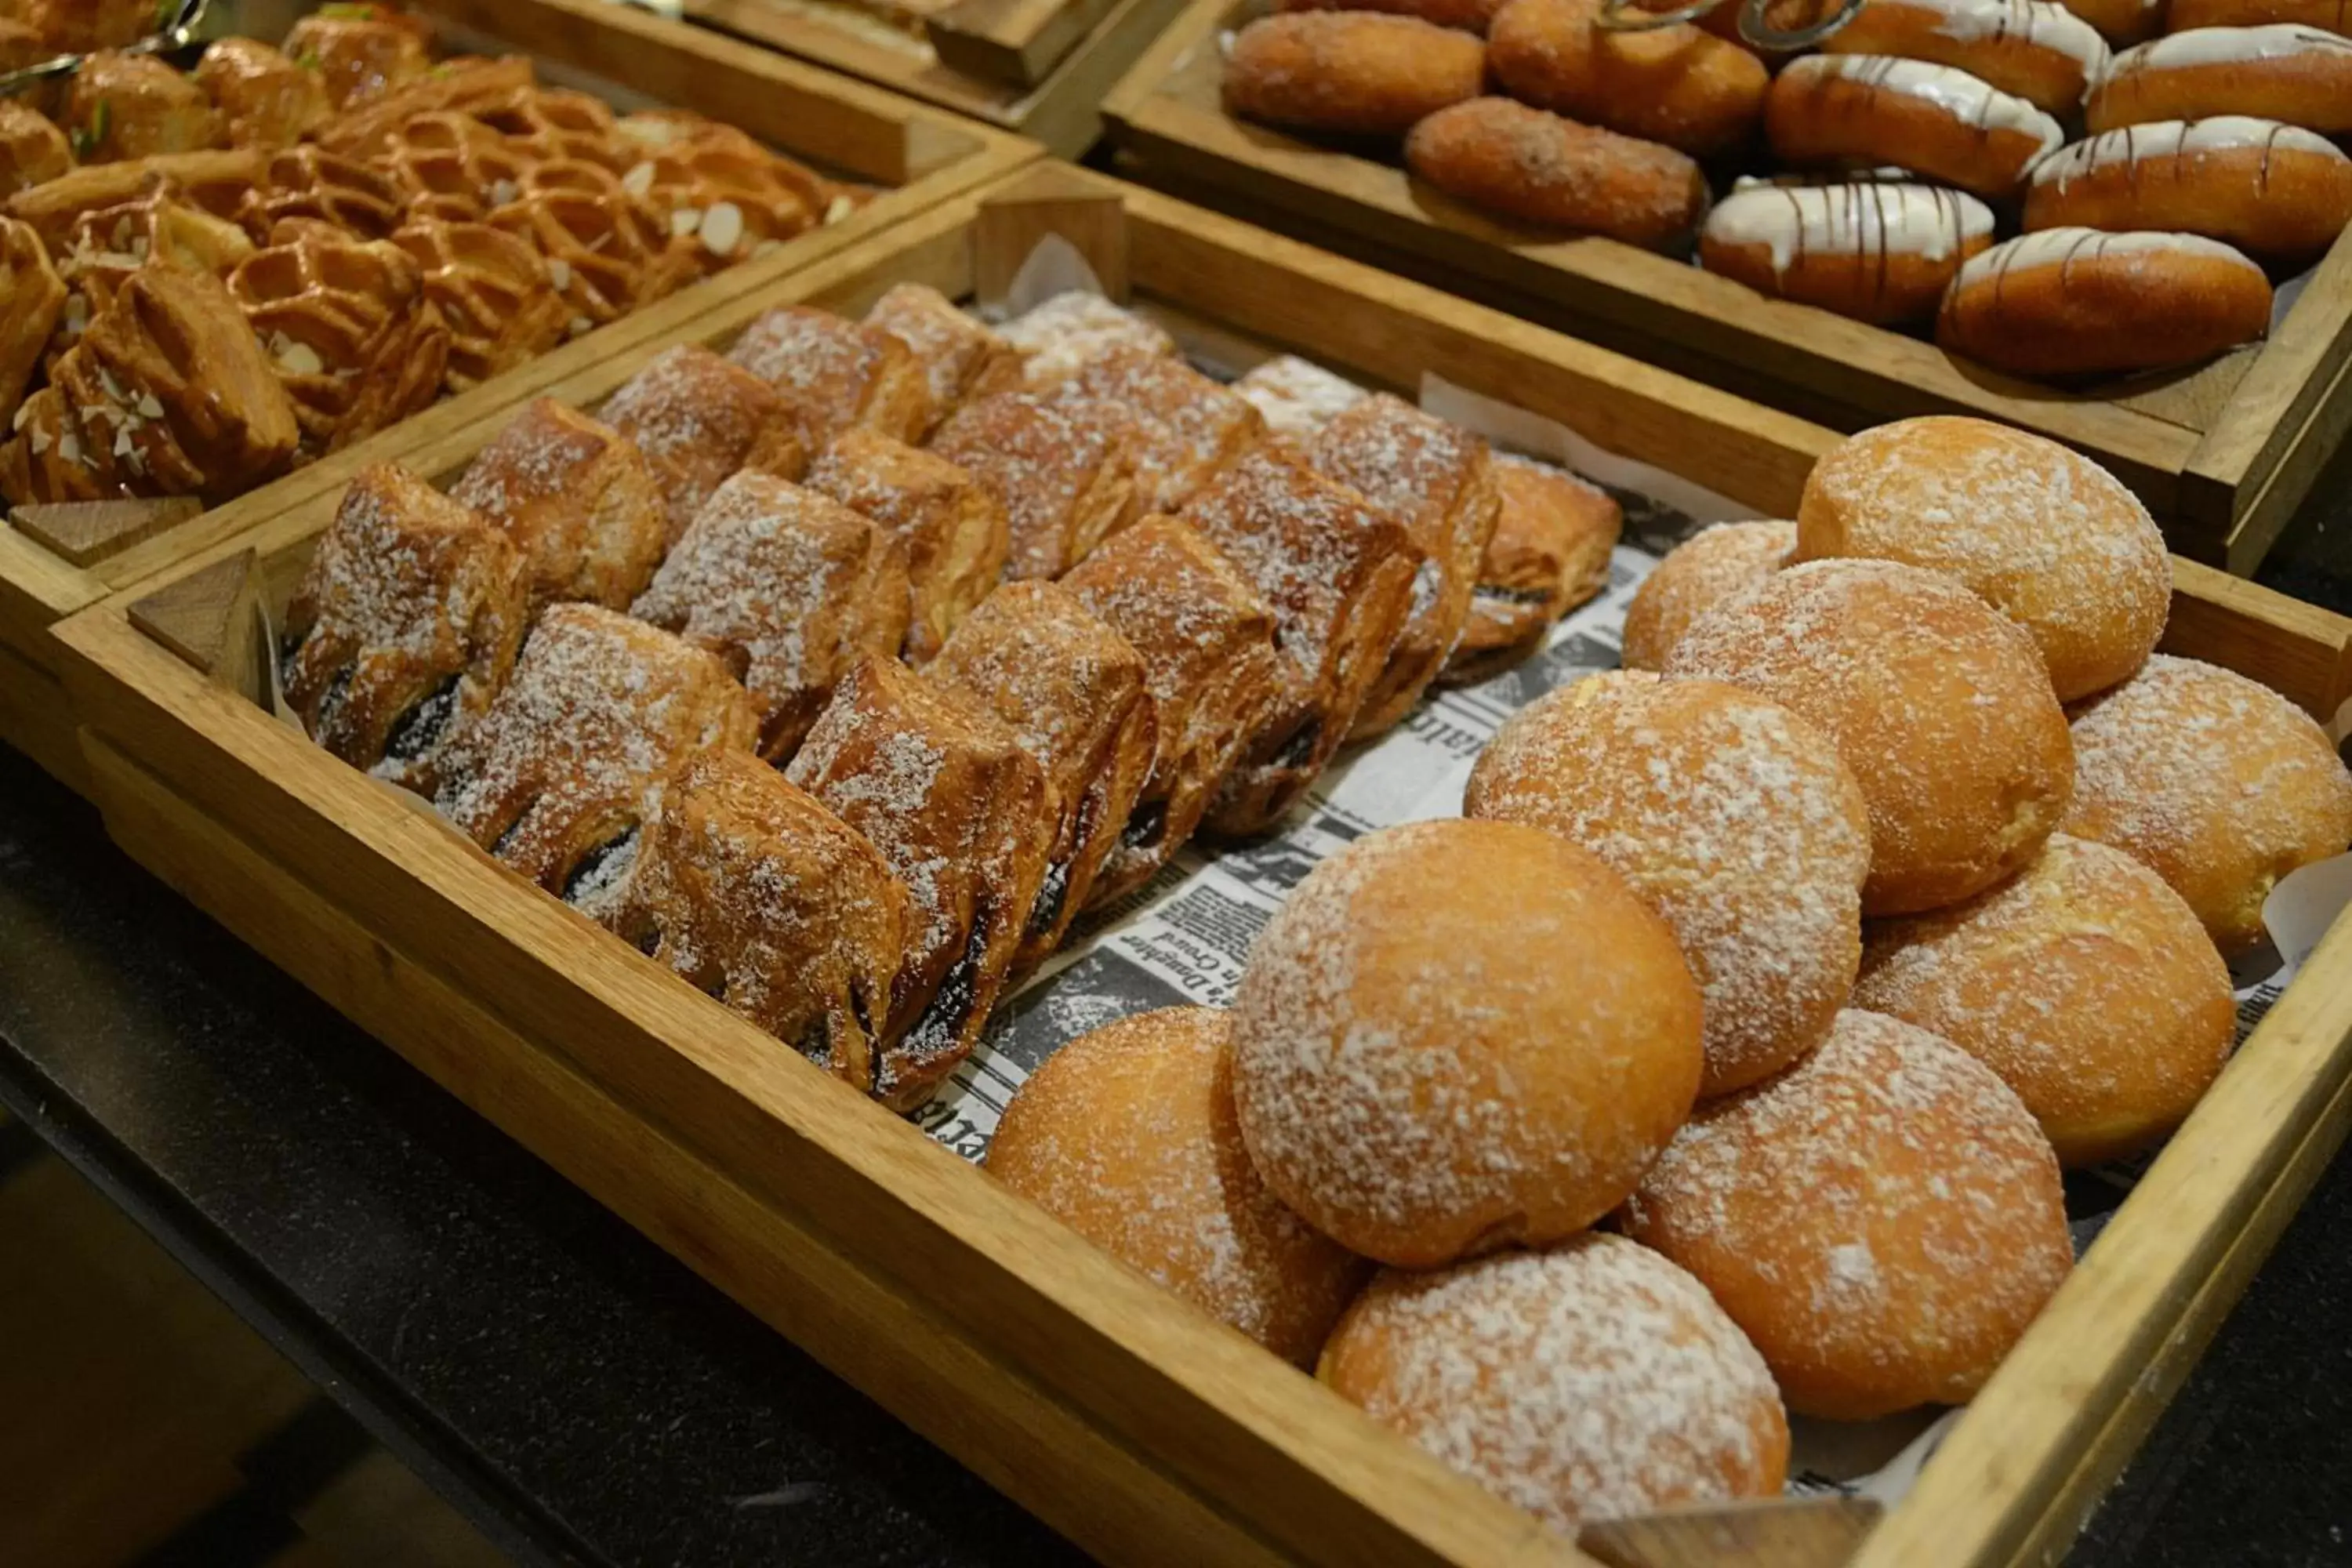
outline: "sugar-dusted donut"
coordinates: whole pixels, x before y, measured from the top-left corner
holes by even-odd
[[[1478,95],[1486,74],[1486,47],[1472,34],[1409,16],[1359,11],[1315,11],[1265,16],[1240,29],[1226,58],[1223,96],[1228,111],[1244,118],[1313,131],[1361,135],[1399,136],[1432,111]]]
[[[2146,122],[2243,115],[2334,135],[2352,132],[2352,38],[2304,23],[2278,23],[2261,26],[2202,27],[2141,45],[2117,55],[2084,105],[2086,124],[2094,133]]]
[[[2241,252],[2219,241],[2180,233],[2116,233],[2071,227],[2040,230],[1995,247],[1966,263],[1944,299],[1935,331],[1939,346],[1997,369],[2025,375],[2068,376],[2113,374],[2191,364],[2260,337],[2268,330],[2273,297],[2263,269]]]
[[[1662,247],[1688,236],[1704,210],[1708,188],[1697,163],[1670,147],[1581,124],[1506,98],[1486,97],[1441,110],[1417,124],[1406,139],[1406,160],[1412,174],[1445,194],[1517,222],[1541,227],[1597,234],[1646,247]]]
[[[1776,79],[1766,100],[1765,124],[1774,153],[1786,163],[1813,165],[1896,165],[1991,200],[2014,193],[2035,163],[2063,142],[2059,122],[2030,103],[1951,66],[1880,56],[1847,54],[1806,56],[1795,61]]]
[[[1517,99],[1575,120],[1705,155],[1743,141],[1759,119],[1769,78],[1763,65],[1748,52],[1686,23],[1643,30],[1612,31],[1599,27],[1603,0],[1511,0],[1496,13],[1488,36],[1488,61],[1496,79]]]
[[[2115,231],[2179,231],[2221,240],[2261,261],[2289,267],[2325,252],[2352,217],[2352,160],[2323,136],[2276,121],[2229,115],[2190,121],[2172,121],[2131,125],[2076,142],[2050,156],[2033,170],[2023,209],[2027,230],[2081,226]]]
[[[1859,320],[1882,324],[1927,319],[1965,259],[1991,245],[1995,217],[1984,203],[1962,192],[1915,184],[1863,182],[1815,186],[1749,184],[1714,206],[1701,230],[1701,265],[1768,295],[1812,305]]]
[[[1796,548],[1797,530],[1792,521],[1759,521],[1712,524],[1670,552],[1638,589],[1625,616],[1622,637],[1622,663],[1628,669],[1660,670],[1683,634],[1703,615],[1760,584],[1790,563]]]
[[[2054,116],[2071,115],[2107,67],[2110,52],[2096,28],[2053,0],[1868,0],[1853,20],[1821,42],[1827,53],[1893,56],[1953,66]]]

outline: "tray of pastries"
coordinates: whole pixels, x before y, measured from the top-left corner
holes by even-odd
[[[1744,1561],[1740,1542],[1799,1542],[1807,1563],[1999,1562],[2063,1542],[2132,1446],[2095,1439],[2109,1416],[2177,1382],[2231,1290],[2206,1275],[2274,1233],[2334,1144],[2327,1110],[2352,1068],[2331,902],[2290,896],[2352,842],[2352,777],[2313,714],[2341,704],[2352,624],[2171,557],[2145,506],[2095,462],[2037,436],[1969,417],[1900,420],[1849,438],[1141,190],[1056,166],[954,202],[293,510],[66,626],[109,826],[130,848],[558,1166],[1098,1554],[1120,1560],[1519,1561]]]

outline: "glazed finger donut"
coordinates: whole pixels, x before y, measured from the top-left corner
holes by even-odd
[[[2284,265],[2308,259],[2326,250],[2352,217],[2352,161],[2324,137],[2274,121],[2226,115],[2206,120],[2128,126],[2074,144],[2046,159],[2033,173],[2023,207],[2027,230],[2077,226],[2113,230],[2179,230],[2224,241],[2261,261]]]
[[[2242,253],[2218,241],[2179,233],[2106,233],[2083,227],[2033,232],[1982,253],[1964,266],[1944,300],[1935,331],[1938,345],[1997,369],[2025,375],[2079,375],[2166,368],[2194,363],[2261,336],[2268,329],[2273,292],[2262,269]]]
[[[1994,216],[1984,204],[1963,193],[1919,184],[1863,183],[1813,187],[1752,185],[1738,191],[1713,208],[1702,230],[1699,254],[1703,267],[1772,296],[1820,307],[1861,321],[1885,324],[1927,318],[1964,261],[1991,244]]]
[[[2178,33],[2117,55],[2086,104],[2086,126],[2095,132],[2146,122],[2233,115],[2258,116],[2323,133],[2352,132],[2352,38],[2305,25],[2284,23],[2255,26],[2210,27]]]
[[[1452,196],[1513,219],[1537,226],[1599,234],[1637,245],[1657,247],[1687,236],[1706,205],[1706,185],[1697,163],[1671,148],[1574,122],[1508,99],[1488,97],[1443,109],[1418,123],[1407,137],[1404,155],[1412,174]]]
[[[2352,0],[2172,0],[2167,11],[2169,30],[2176,33],[2217,26],[2298,23],[2341,35],[2352,36]]]
[[[1868,0],[1853,20],[1821,43],[1825,53],[1895,56],[1953,66],[2053,115],[2072,112],[2106,68],[2110,52],[2096,29],[2053,0]]]
[[[1225,63],[1224,105],[1234,115],[1266,122],[1344,134],[1398,135],[1434,110],[1477,95],[1484,83],[1486,47],[1475,36],[1412,17],[1364,12],[1307,12],[1262,17],[1240,30]]]
[[[1525,102],[1613,131],[1657,141],[1699,155],[1719,151],[1745,138],[1759,118],[1769,78],[1762,63],[1747,51],[1687,24],[1612,33],[1598,27],[1603,0],[1511,0],[1496,13],[1488,34],[1488,60],[1496,78],[1509,93]]]
[[[2015,190],[2036,162],[2059,146],[2063,136],[2056,121],[2027,102],[1950,66],[1881,56],[1819,54],[1797,59],[1775,79],[1766,102],[1766,130],[1775,153],[1785,162],[1801,164],[1893,163],[1988,198],[2000,198]]]

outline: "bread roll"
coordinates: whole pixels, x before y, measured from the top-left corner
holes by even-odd
[[[1741,188],[1711,209],[1702,232],[1699,259],[1706,269],[1736,279],[1769,296],[1790,300],[1880,325],[1928,318],[1963,262],[1990,245],[1995,220],[1990,207],[1965,193],[1916,184],[1861,182],[1817,186],[1753,184]]]
[[[2086,90],[2100,80],[2110,60],[2109,49],[2095,28],[2053,0],[1868,0],[1853,20],[1821,41],[1825,53],[1891,56],[1949,65],[2054,116],[2068,117],[2082,104]]]
[[[2271,121],[2226,116],[2200,121],[2137,124],[2076,142],[2036,167],[2025,200],[2024,224],[2030,231],[2082,226],[2109,231],[2181,231],[2221,240],[2262,261],[2291,268],[2323,254],[2352,217],[2352,160],[2324,137]]]
[[[2352,38],[2296,22],[2264,26],[2204,27],[2158,39],[2119,54],[2089,97],[2084,111],[2087,127],[2094,133],[2140,123],[2247,115],[2337,136],[2352,131]]]
[[[1478,96],[1485,79],[1486,47],[1471,34],[1407,16],[1349,10],[1305,12],[1263,17],[1241,28],[1225,60],[1224,103],[1230,113],[1245,118],[1314,131],[1378,136],[1398,136],[1438,109]]]
[[[2261,337],[2268,329],[2273,305],[2272,289],[2260,266],[2222,242],[2179,233],[2107,233],[2086,228],[2053,228],[2021,236],[1975,257],[1960,269],[1939,310],[1935,337],[1938,346],[1998,370],[2035,377],[2098,375],[2189,365]]]
[[[1575,120],[1703,155],[1723,151],[1746,138],[1759,116],[1769,76],[1762,64],[1749,53],[1685,23],[1644,30],[1610,31],[1599,27],[1603,0],[1510,0],[1496,14],[1489,34],[1489,61],[1495,79],[1516,98]]]
[[[1406,139],[1405,158],[1412,174],[1445,194],[1512,220],[1541,227],[1597,234],[1643,247],[1660,247],[1688,236],[1705,207],[1707,185],[1696,163],[1671,148],[1590,127],[1507,99],[1487,97],[1444,109],[1415,126]]]
[[[1773,151],[1780,159],[1798,165],[1867,166],[1892,163],[1990,200],[2012,194],[2037,162],[2062,144],[2059,122],[2030,103],[1950,66],[1879,56],[1845,54],[1808,56],[1796,60],[1777,77],[1766,102],[1765,123]]]
[[[1707,612],[1758,585],[1788,564],[1796,552],[1797,529],[1792,521],[1763,521],[1712,524],[1670,552],[1636,592],[1626,614],[1622,636],[1623,666],[1630,669],[1660,670],[1686,629]]]

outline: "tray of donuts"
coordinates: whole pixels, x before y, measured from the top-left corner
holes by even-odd
[[[259,5],[212,7],[205,31],[253,26],[169,51],[92,50],[19,71],[0,104],[0,309],[6,342],[0,365],[0,490],[12,509],[0,538],[0,643],[16,691],[0,705],[0,735],[70,770],[73,750],[45,643],[48,623],[288,503],[283,492],[240,502],[277,482],[311,490],[341,484],[334,465],[354,448],[464,394],[494,406],[620,340],[698,311],[727,288],[750,287],[1035,155],[1026,143],[680,24],[581,0],[425,0],[411,8],[340,5],[290,17]]]
[[[130,852],[589,1191],[1086,1547],[1114,1561],[1687,1562],[1692,1542],[1798,1542],[1801,1562],[2002,1561],[2068,1537],[2340,1138],[2352,1014],[2324,912],[2270,925],[2298,973],[2249,962],[2269,883],[2352,842],[2352,786],[2318,724],[2352,689],[2352,623],[2174,558],[2132,495],[2088,459],[1989,422],[1916,421],[1854,438],[1102,175],[1049,163],[949,202],[290,509],[60,627],[97,801]],[[1951,489],[1982,498],[1983,527],[1950,535]]]
[[[2352,209],[2352,163],[2336,143],[2352,127],[2352,46],[2331,5],[2206,0],[2174,5],[2023,0],[1735,0],[1676,10],[1626,0],[1200,0],[1124,81],[1110,107],[1118,143],[1137,175],[1357,253],[1842,428],[1937,411],[2004,418],[2092,454],[2140,493],[2179,551],[2251,573],[2346,426],[2341,374],[2352,332],[2352,258],[2329,259]]]

